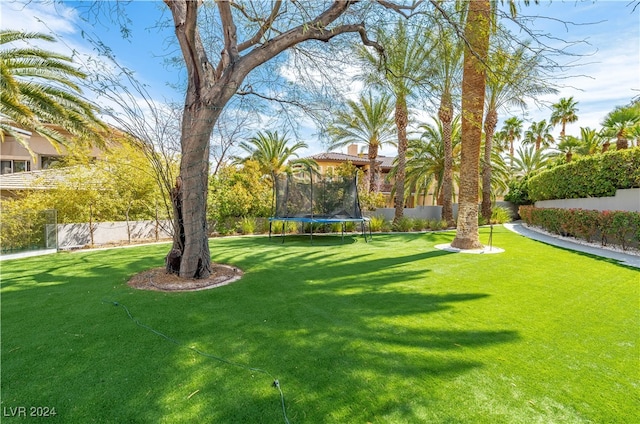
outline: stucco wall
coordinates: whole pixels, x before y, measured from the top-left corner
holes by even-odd
[[[612,197],[586,198],[576,199],[563,199],[540,201],[536,202],[535,206],[539,208],[579,209],[606,211],[604,210],[612,210],[636,212],[640,212],[640,187],[633,189],[627,189],[617,190],[616,195]]]
[[[91,231],[88,223],[80,223],[76,224],[58,224],[58,249],[69,249],[90,246],[92,242]],[[156,225],[156,221],[135,221],[129,222],[129,226],[132,241],[166,239],[172,237],[172,229],[170,221],[159,221]],[[128,242],[128,237],[127,222],[93,223],[93,245],[100,245],[123,242]]]

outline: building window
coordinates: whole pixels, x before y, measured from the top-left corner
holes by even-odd
[[[41,169],[48,169],[56,167],[59,167],[61,162],[61,157],[59,156],[41,156]]]
[[[0,164],[0,174],[8,174],[20,172],[31,171],[31,165],[30,161],[26,160],[2,160]]]

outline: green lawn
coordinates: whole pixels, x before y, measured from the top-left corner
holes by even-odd
[[[1,296],[2,422],[30,422],[30,418],[9,417],[21,408],[54,407],[57,416],[35,422],[86,423],[285,423],[279,391],[271,384],[278,377],[283,392],[288,420],[293,423],[626,423],[640,421],[640,271],[605,260],[531,241],[500,227],[494,230],[493,242],[507,252],[493,255],[451,254],[434,249],[434,245],[452,241],[453,233],[375,235],[370,244],[360,238],[316,237],[312,246],[307,238],[288,237],[284,245],[264,237],[213,239],[211,249],[214,261],[236,265],[246,271],[243,279],[226,287],[191,293],[138,292],[125,284],[130,275],[162,264],[169,245],[61,254],[3,262]],[[482,240],[486,242],[489,230],[482,229]],[[268,374],[233,364],[265,370]]]

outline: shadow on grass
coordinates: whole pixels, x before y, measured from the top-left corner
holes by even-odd
[[[2,387],[3,405],[16,406],[28,404],[57,406],[60,422],[187,422],[204,417],[210,422],[283,422],[279,394],[271,385],[271,376],[196,354],[189,346],[238,364],[265,369],[282,382],[290,422],[367,422],[394,411],[406,421],[418,421],[409,400],[437,394],[444,382],[484,365],[472,355],[476,348],[519,340],[518,333],[507,330],[468,330],[431,324],[433,315],[455,310],[458,304],[486,299],[487,293],[431,292],[429,274],[451,253],[429,249],[430,236],[381,238],[379,246],[314,248],[305,239],[284,249],[265,238],[238,239],[219,244],[212,251],[215,261],[237,264],[247,272],[240,282],[216,290],[193,293],[138,292],[124,285],[129,275],[161,264],[167,247],[118,250],[57,256],[52,260],[28,260],[3,268],[2,299],[3,305]],[[147,328],[135,324],[123,310],[102,302],[103,298],[127,304],[134,318]],[[149,330],[160,332],[180,343],[176,344]],[[399,241],[406,242],[394,250],[387,249]],[[406,248],[412,242],[425,251]]]

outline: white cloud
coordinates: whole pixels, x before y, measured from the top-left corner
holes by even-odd
[[[27,6],[14,2],[3,2],[0,3],[0,10],[2,18],[2,28],[34,32],[51,33],[61,35],[73,34],[78,32],[76,24],[79,20],[77,11],[64,5],[64,3],[60,3],[36,1],[30,2]]]

